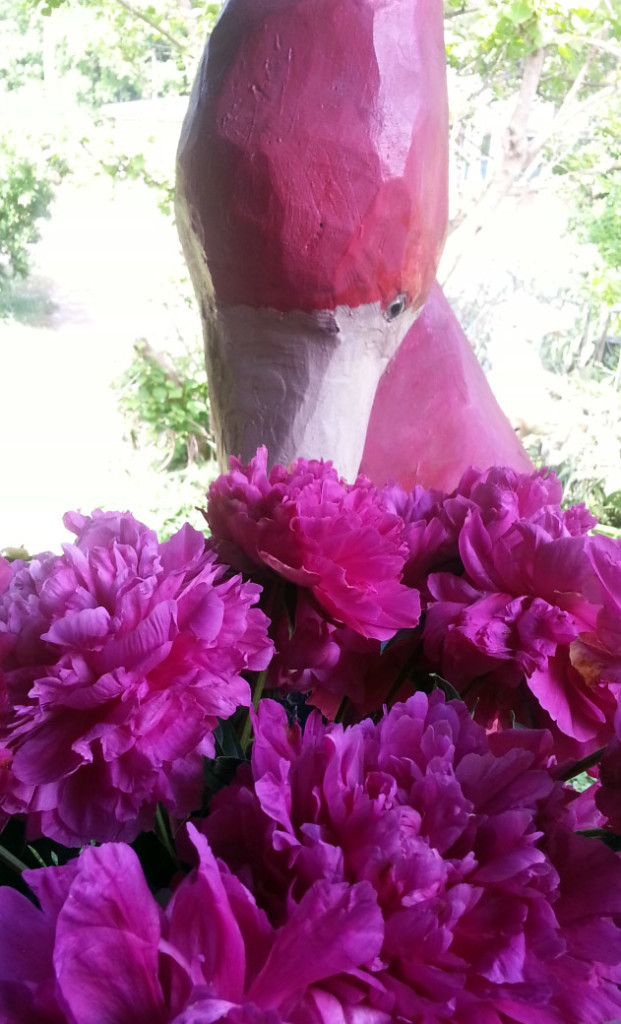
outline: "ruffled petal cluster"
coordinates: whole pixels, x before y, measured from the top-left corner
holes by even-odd
[[[562,511],[560,483],[551,475],[469,470],[453,494],[342,482],[329,463],[303,461],[268,471],[265,449],[247,467],[238,463],[209,490],[210,543],[188,525],[165,544],[127,513],[68,514],[77,542],[27,563],[0,561],[0,828],[14,815],[26,820],[27,856],[58,854],[64,866],[24,872],[38,905],[14,889],[0,890],[0,1020],[13,1024],[135,1024],[607,1024],[621,1020],[621,860],[591,832],[621,826],[621,544],[589,533],[594,521],[583,507]],[[177,848],[166,873],[145,836],[136,844],[145,867],[127,844],[152,827],[159,803],[169,809]],[[599,784],[580,795],[563,784],[584,755],[599,766]],[[251,724],[222,726],[215,763],[214,729],[240,706],[249,707],[253,683],[253,759],[243,761]],[[14,821],[6,832],[9,864],[12,842],[21,856],[23,828]],[[433,684],[457,688],[465,699],[448,702]],[[78,857],[50,845],[39,836],[84,849]],[[358,724],[328,724],[306,704],[305,693],[326,718]],[[258,698],[266,685],[283,703]]]
[[[596,521],[582,506],[563,512],[560,507],[561,488],[554,476],[524,475],[496,467],[482,474],[468,471],[454,494],[435,504],[424,521],[427,532],[435,522],[440,541],[436,557],[442,571],[430,571],[425,579],[424,655],[477,709],[477,717],[489,726],[509,725],[514,715],[521,724],[549,727],[556,735],[558,755],[578,757],[607,742],[621,676],[621,636],[618,625],[618,585],[612,581],[621,564],[621,546],[605,537],[585,535]],[[408,522],[412,553],[410,566],[420,566],[420,521]]]
[[[386,641],[399,629],[415,626],[421,613],[418,593],[400,582],[407,552],[402,536],[403,521],[384,507],[379,492],[363,477],[351,486],[340,480],[330,462],[298,460],[288,469],[277,465],[267,474],[267,452],[263,447],[246,467],[233,458],[231,472],[213,483],[208,494],[207,518],[215,545],[222,556],[241,569],[250,563],[275,572],[279,577],[309,591],[321,612],[366,638]]]
[[[561,483],[550,473],[519,474],[510,469],[468,470],[452,495],[416,487],[408,494],[396,485],[377,491],[364,477],[347,486],[328,463],[299,460],[288,469],[277,465],[267,472],[267,454],[263,448],[246,467],[233,459],[231,472],[211,485],[207,513],[217,550],[234,565],[265,583],[276,653],[269,675],[270,687],[309,693],[327,717],[333,717],[345,697],[363,714],[394,693],[393,657],[384,656],[384,646],[400,631],[410,630],[409,639],[400,638],[402,657],[395,674],[407,663],[411,671],[440,673],[456,687],[488,728],[505,728],[513,722],[552,730],[560,759],[582,757],[608,742],[621,679],[621,594],[620,590],[621,544],[606,537],[587,535],[596,521],[582,505],[563,512]]]
[[[27,815],[30,835],[44,834],[72,847],[94,840],[130,839],[151,826],[158,801],[176,815],[185,815],[200,805],[203,782],[201,756],[214,753],[213,728],[240,705],[249,705],[250,690],[242,672],[267,667],[272,653],[265,615],[256,607],[261,587],[227,575],[227,569],[205,545],[204,536],[187,525],[168,541],[159,544],[156,535],[128,514],[94,512],[92,517],[68,513],[64,523],[78,535],[61,556],[44,555],[27,564],[15,563],[0,598],[0,661],[5,684],[2,729],[4,784],[0,784],[0,805],[6,813]]]
[[[270,615],[276,655],[269,669],[268,687],[286,692],[312,693],[312,702],[331,718],[346,697],[364,714],[376,696],[389,690],[390,680],[378,687],[373,678],[379,671],[382,646],[400,630],[416,627],[420,616],[419,591],[402,580],[408,550],[402,517],[391,508],[381,493],[363,476],[350,485],[340,479],[330,462],[297,460],[288,468],[278,465],[267,471],[267,452],[263,447],[247,466],[232,458],[230,472],[211,485],[206,513],[213,543],[220,556],[264,586],[263,605]]]
[[[546,733],[515,730],[487,736],[460,702],[447,703],[438,691],[428,697],[419,692],[375,724],[368,719],[350,728],[323,724],[318,715],[308,720],[303,733],[288,724],[281,706],[262,700],[258,713],[251,769],[239,772],[236,782],[218,794],[202,827],[213,849],[252,892],[274,926],[283,923],[321,879],[334,884],[371,884],[384,925],[381,949],[365,973],[332,990],[343,1008],[335,1020],[347,1019],[351,1008],[405,1022],[433,1024],[598,1024],[621,1017],[621,871],[617,857],[601,843],[573,835],[572,797],[550,775],[551,738]]]
[[[371,886],[364,882],[351,885],[317,881],[279,927],[273,927],[248,890],[215,859],[205,839],[189,826],[199,865],[181,881],[164,910],[152,896],[134,851],[122,843],[87,849],[65,867],[28,871],[26,877],[41,909],[13,889],[0,889],[0,1019],[15,1024],[74,1024],[147,1022],[157,1024],[320,1024],[331,1019],[337,1000],[322,984],[331,978],[347,986],[349,974],[364,974],[364,964],[373,960],[381,945],[382,923]],[[363,1018],[369,1024],[388,1024],[388,1017],[380,1013]]]

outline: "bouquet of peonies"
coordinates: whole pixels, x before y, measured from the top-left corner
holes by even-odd
[[[206,512],[209,538],[187,525],[165,543],[127,513],[68,514],[64,521],[77,537],[63,552],[0,565],[0,856],[5,887],[0,890],[0,1021],[4,1024],[481,1024],[600,1024],[621,1020],[621,730],[621,544],[590,532],[595,519],[581,506],[561,511],[561,487],[552,475],[469,470],[453,494],[343,482],[329,463],[304,460],[268,471],[263,449],[247,467],[238,462],[210,488]]]

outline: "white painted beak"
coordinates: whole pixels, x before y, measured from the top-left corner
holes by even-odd
[[[282,313],[272,309],[253,309],[247,306],[219,307],[206,331],[206,350],[214,429],[221,439],[220,464],[226,470],[229,455],[236,455],[248,462],[261,444],[267,446],[270,465],[276,462],[286,464],[298,457],[331,459],[342,476],[353,482],[360,466],[369,417],[380,377],[418,314],[407,308],[391,322],[377,303],[352,309],[343,305],[332,311]]]

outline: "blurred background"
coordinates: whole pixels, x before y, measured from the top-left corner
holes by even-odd
[[[60,520],[66,509],[127,508],[166,537],[186,519],[200,526],[199,506],[216,471],[198,315],[175,231],[172,204],[176,145],[198,59],[222,4],[189,0],[0,0],[0,551],[57,549],[67,536]],[[445,0],[451,119],[451,227],[439,276],[501,403],[536,463],[554,468],[565,484],[567,502],[586,501],[612,534],[621,529],[621,0]]]

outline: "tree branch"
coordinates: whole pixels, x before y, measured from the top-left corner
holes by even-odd
[[[593,37],[585,36],[573,33],[567,33],[556,36],[556,41],[562,43],[570,43],[573,41],[578,41],[588,46],[590,50],[599,50],[608,53],[621,62],[621,49],[604,38],[600,39]]]
[[[589,50],[581,67],[551,123],[539,133],[531,143],[527,144],[527,130],[530,113],[542,76],[545,51],[541,48],[526,59],[517,104],[506,129],[503,141],[503,158],[472,209],[450,235],[441,267],[440,281],[444,284],[455,270],[462,257],[484,227],[503,198],[510,193],[517,182],[528,178],[536,168],[539,157],[546,144],[571,120],[583,114],[615,93],[615,85],[605,86],[583,101],[578,100],[597,52],[604,50],[619,55],[618,51],[608,46],[605,39],[606,27],[597,37],[588,40]]]
[[[188,48],[165,29],[154,19],[139,9],[134,7],[125,0],[116,0],[116,2],[135,18],[142,21],[148,25],[169,42],[176,50],[184,55],[188,53]]]
[[[605,86],[582,103],[578,103],[578,96],[585,82],[597,50],[606,40],[593,37],[590,41],[590,47],[585,60],[565,97],[550,126],[540,133],[531,143],[529,158],[524,171],[525,176],[531,173],[538,157],[544,147],[551,138],[574,117],[582,113],[615,91],[613,86]],[[601,34],[605,33],[608,29],[604,28]]]
[[[454,271],[462,256],[468,249],[502,199],[506,196],[530,159],[530,152],[526,147],[527,127],[543,70],[545,51],[538,48],[525,59],[522,79],[516,105],[505,129],[503,141],[503,157],[496,171],[491,177],[484,191],[472,210],[454,231],[449,238],[441,267],[441,283],[445,283]]]
[[[616,95],[616,88],[613,84],[599,90],[578,104],[567,105],[564,103],[557,113],[548,129],[540,133],[530,146],[529,153],[529,161],[524,170],[523,174],[526,178],[534,171],[536,163],[542,150],[549,141],[556,135],[573,119],[583,115],[593,107],[602,102],[609,97]]]

